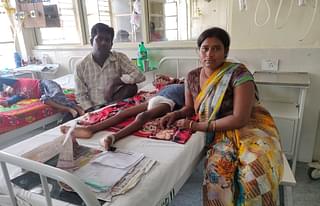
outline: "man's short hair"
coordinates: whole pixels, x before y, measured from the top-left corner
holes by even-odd
[[[110,35],[113,41],[114,35],[114,29],[103,23],[98,23],[94,25],[91,30],[91,36],[90,41],[91,45],[93,44],[93,40],[96,35],[101,32],[105,32],[109,34],[110,34]]]

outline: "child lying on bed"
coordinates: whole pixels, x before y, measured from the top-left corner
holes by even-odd
[[[35,98],[40,98],[40,100],[46,104],[51,106],[63,112],[67,112],[71,113],[73,117],[80,116],[84,114],[84,110],[74,102],[67,99],[63,92],[62,88],[55,82],[51,80],[41,80],[26,78],[22,78],[16,79],[12,78],[0,77],[0,91],[3,97],[7,98],[4,100],[0,100],[0,105],[7,107],[19,101],[24,99]]]
[[[117,132],[113,134],[101,139],[100,144],[106,148],[104,149],[109,149],[112,144],[116,141],[133,133],[138,130],[142,128],[145,123],[149,121],[165,115],[167,113],[180,108],[184,105],[185,101],[184,94],[184,84],[171,84],[162,89],[157,95],[151,98],[148,102],[137,105],[126,109],[107,119],[93,125],[85,126],[81,127],[77,127],[71,132],[72,136],[79,138],[91,138],[93,134],[98,131],[106,129],[110,127],[118,124],[126,120],[131,117],[136,116],[135,120],[130,124],[124,128]],[[70,127],[68,126],[61,126],[60,128],[62,133],[66,134]]]

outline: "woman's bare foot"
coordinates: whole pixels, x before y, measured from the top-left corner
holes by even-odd
[[[93,133],[87,128],[80,127],[76,127],[76,129],[75,127],[71,133],[71,136],[79,138],[88,139],[92,137]],[[66,134],[70,128],[70,126],[68,126],[62,125],[64,126],[60,126],[60,131],[64,134]]]

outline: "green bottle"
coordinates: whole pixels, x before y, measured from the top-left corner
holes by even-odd
[[[149,61],[148,60],[148,52],[145,46],[144,47],[144,42],[142,42],[139,44],[138,51],[138,59],[137,63],[140,70],[142,71],[146,70],[144,69],[145,67],[145,62]]]

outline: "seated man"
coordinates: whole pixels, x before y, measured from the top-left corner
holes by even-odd
[[[114,29],[102,23],[96,23],[91,30],[91,37],[90,42],[93,47],[93,51],[85,57],[77,66],[75,71],[76,99],[85,110],[98,108],[99,105],[106,105],[135,95],[137,91],[137,87],[136,83],[139,83],[145,80],[145,76],[132,64],[130,60],[125,54],[117,52],[111,50],[113,43],[114,33]]]

